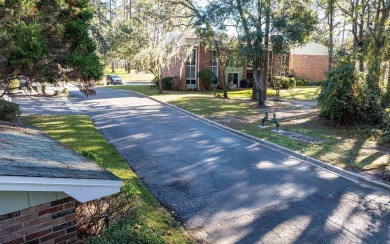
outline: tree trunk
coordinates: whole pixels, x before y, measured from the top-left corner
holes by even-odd
[[[270,20],[270,0],[266,0],[265,3],[265,22],[264,43],[264,50],[265,48],[263,55],[263,71],[261,75],[262,75],[262,92],[264,101],[268,100],[267,99],[267,86],[269,74],[269,40]]]
[[[385,23],[389,17],[390,11],[390,6],[382,6],[379,2],[379,6],[377,6],[377,11],[375,21],[374,20],[375,25],[373,33],[374,33],[373,39],[373,43],[371,61],[369,64],[367,79],[367,85],[369,90],[375,95],[380,96],[381,91],[379,86],[380,80],[381,63],[383,60],[384,49],[385,43]]]
[[[101,1],[99,0],[98,3],[98,14],[99,26],[100,30],[102,28],[101,23]]]
[[[263,93],[263,85],[262,76],[259,72],[263,72],[265,71],[261,69],[264,68],[264,64],[263,55],[259,56],[261,57],[254,57],[254,60],[252,64],[253,74],[256,81],[257,94],[258,98],[258,100],[257,98],[259,108],[261,108],[265,107],[265,103]],[[262,2],[261,0],[257,0],[257,4],[258,12],[256,28],[257,36],[257,41],[256,39],[254,46],[258,45],[259,46],[263,45],[262,36],[263,31],[262,30]]]
[[[159,82],[158,86],[158,90],[160,94],[163,92],[162,85],[162,70],[161,66],[159,66],[158,77]]]
[[[334,0],[329,0],[328,5],[328,14],[329,32],[329,48],[328,71],[331,71],[332,67],[333,59],[333,24],[334,6]]]
[[[228,99],[227,86],[227,81],[225,76],[226,68],[226,64],[224,60],[225,59],[221,59],[221,51],[218,45],[216,46],[217,56],[217,57],[219,64],[221,68],[221,77],[223,84],[223,88],[224,98],[227,99]]]
[[[111,63],[111,68],[113,74],[115,71],[115,63],[113,60]]]
[[[224,72],[225,69],[220,70],[222,71],[222,75],[221,77],[223,80],[224,85],[223,88],[224,98],[227,99],[228,99],[227,86],[228,88],[227,80],[224,74],[225,70]]]
[[[262,93],[263,95],[262,82],[262,77],[259,72],[259,64],[258,66],[259,61],[254,61],[252,64],[253,73],[254,79],[256,82],[256,86],[257,90],[258,100],[257,98],[259,108],[263,108],[265,107],[265,103]]]
[[[111,22],[112,18],[112,0],[109,0],[109,19]]]
[[[364,18],[365,6],[362,0],[362,4],[361,8],[360,13],[357,13],[356,19],[359,15],[360,22],[358,26],[359,27],[359,31],[358,36],[359,36],[358,45],[358,67],[360,72],[363,72],[364,70],[364,55],[365,51],[364,49],[364,45],[363,40],[364,42],[364,35],[363,37],[364,31]],[[357,0],[357,3],[359,3],[359,0]]]
[[[382,101],[382,106],[385,108],[390,106],[390,62],[388,62],[387,67],[387,78],[386,91]]]
[[[254,78],[253,76],[252,87],[252,93],[251,100],[253,101],[257,101],[258,96],[257,95],[256,82],[257,82]]]

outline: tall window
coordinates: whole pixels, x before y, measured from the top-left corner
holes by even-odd
[[[192,85],[196,84],[196,51],[194,48],[191,53],[188,57],[186,65],[186,80],[187,85],[193,84]]]
[[[213,50],[211,51],[210,52],[210,58],[211,56],[210,63],[210,67],[215,76],[218,77],[218,66],[217,51]]]

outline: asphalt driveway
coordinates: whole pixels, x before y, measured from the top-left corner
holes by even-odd
[[[17,100],[25,113],[53,113],[86,114],[91,116],[103,135],[110,141],[138,174],[154,195],[178,217],[191,235],[203,242],[212,243],[390,243],[390,196],[386,193],[364,187],[346,179],[285,154],[268,148],[254,142],[212,126],[147,98],[125,91],[97,88],[98,95],[88,99],[78,92],[72,92],[71,102],[60,99],[50,102],[50,108],[39,105],[32,105],[33,101],[22,99]]]

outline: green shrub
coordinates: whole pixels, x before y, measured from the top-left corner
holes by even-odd
[[[361,124],[372,125],[382,123],[384,116],[377,97],[369,93],[364,81],[364,77],[356,71],[353,64],[343,63],[334,68],[327,76],[327,80],[322,85],[321,92],[318,99],[318,102],[320,110],[320,116],[328,119],[338,124],[350,125],[355,124]]]
[[[19,87],[20,86],[19,81],[18,79],[12,79],[7,85],[7,86],[11,92],[17,90]]]
[[[296,78],[296,85],[299,86],[311,86],[311,81],[303,79],[304,78]]]
[[[0,100],[0,120],[7,121],[14,121],[20,116],[20,112],[19,105],[15,103],[4,100]]]
[[[60,94],[59,90],[55,90],[54,95],[57,96]]]
[[[69,94],[69,90],[66,88],[64,88],[62,92],[64,95],[68,96]]]
[[[275,76],[273,81],[274,87],[278,87],[280,89],[291,89],[295,87],[296,85],[296,81],[294,77],[285,77]]]
[[[172,87],[173,77],[166,77],[162,78],[162,85],[163,89],[168,90],[172,89]]]
[[[217,80],[217,78],[213,72],[209,69],[203,69],[198,72],[199,81],[200,80],[204,85],[206,90],[208,90],[210,89],[210,85],[216,82]]]
[[[168,90],[172,89],[172,85],[174,77],[164,77],[161,82],[162,84],[162,89],[164,90]],[[160,87],[159,86],[159,82],[157,77],[155,77],[152,81],[152,85],[153,83],[156,88]]]
[[[158,77],[154,77],[152,81],[151,80],[152,86],[153,86],[157,88],[158,86]]]
[[[140,243],[138,244],[144,243],[163,244],[167,242],[162,238],[162,234],[154,229],[149,227],[145,224],[136,222],[136,221],[128,219],[112,225],[107,229],[103,233],[100,237],[94,237],[89,239],[88,243],[92,244],[121,243]]]

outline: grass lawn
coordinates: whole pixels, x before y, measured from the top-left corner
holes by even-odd
[[[225,125],[280,145],[332,164],[338,166],[356,171],[366,171],[377,174],[385,167],[390,168],[389,143],[380,143],[369,136],[354,128],[336,127],[329,124],[316,116],[316,109],[312,109],[306,113],[305,110],[292,110],[290,113],[301,112],[281,120],[281,129],[295,132],[318,138],[323,140],[322,145],[314,145],[303,142],[279,135],[273,132],[274,126],[262,129],[258,128],[265,111],[274,110],[278,111],[277,107],[280,102],[274,102],[271,96],[267,105],[272,106],[264,110],[259,110],[254,103],[248,100],[251,94],[251,90],[234,90],[229,92],[230,99],[222,99],[214,98],[210,92],[192,92],[166,91],[162,94],[158,94],[156,90],[148,86],[118,86],[109,88],[130,90],[134,90],[172,104]],[[281,91],[281,98],[303,102],[315,99],[319,91],[319,87],[298,87],[296,89]],[[274,95],[273,90],[268,90],[268,96]],[[285,107],[280,110],[292,108]]]
[[[121,86],[110,86],[110,88],[115,89],[119,89],[136,91],[144,94],[149,96],[160,95],[158,96],[165,95],[163,96],[170,95],[207,95],[214,93],[210,91],[189,91],[185,92],[173,91],[166,91],[162,94],[158,94],[158,91],[154,88],[150,87],[150,85],[136,85],[138,86],[130,85],[125,85]],[[320,86],[312,86],[310,87],[299,87],[289,90],[281,90],[280,93],[281,98],[299,100],[303,101],[308,100],[312,100],[316,99],[320,91]],[[247,99],[251,97],[252,91],[251,89],[239,89],[235,90],[228,91],[228,97],[232,99]],[[276,91],[272,89],[267,89],[267,96],[276,96]],[[217,93],[218,95],[223,96],[223,91],[218,90]]]
[[[170,213],[165,210],[144,186],[138,177],[129,167],[125,160],[118,154],[113,146],[107,142],[101,134],[96,130],[91,119],[87,116],[76,115],[68,116],[33,116],[23,117],[26,122],[33,125],[48,134],[55,139],[68,146],[79,153],[86,152],[91,153],[96,156],[95,162],[99,164],[106,169],[110,171],[123,180],[125,186],[130,185],[134,187],[140,194],[140,199],[136,206],[136,221],[137,221],[155,229],[162,234],[164,239],[169,243],[193,243],[184,230],[173,218]]]

